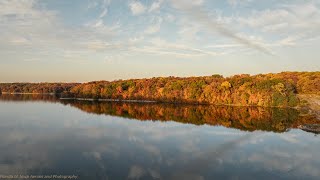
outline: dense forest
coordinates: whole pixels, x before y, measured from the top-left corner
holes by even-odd
[[[109,81],[97,81],[79,84],[75,83],[44,83],[32,84],[26,83],[0,84],[0,89],[2,92],[13,93],[57,93],[61,94],[65,97],[104,99],[137,100],[150,100],[159,102],[182,103],[192,103],[207,104],[226,105],[255,106],[296,107],[299,103],[299,99],[296,94],[315,94],[320,95],[320,72],[284,72],[280,73],[275,73],[252,75],[244,74],[231,76],[226,78],[220,75],[216,75],[199,77],[161,77],[145,79],[137,79]]]

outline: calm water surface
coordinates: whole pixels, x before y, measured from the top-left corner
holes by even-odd
[[[89,102],[59,100],[52,96],[19,96],[1,95],[0,100],[0,175],[50,175],[54,174],[65,175],[77,175],[79,179],[250,179],[320,179],[320,136],[297,129],[298,125],[306,123],[320,123],[313,119],[302,118],[297,111],[290,109],[247,108],[158,104]]]

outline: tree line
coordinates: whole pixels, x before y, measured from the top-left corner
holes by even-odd
[[[81,84],[77,83],[0,83],[0,92],[5,93],[13,93],[17,94],[22,93],[44,94],[61,94],[70,92],[71,88],[75,87],[76,86]]]
[[[214,104],[219,105],[254,106],[296,107],[299,103],[298,94],[315,94],[320,95],[320,72],[283,72],[279,73],[260,74],[251,76],[247,74],[236,75],[229,77],[224,77],[220,75],[216,75],[199,77],[158,77],[142,79],[119,80],[113,81],[95,81],[81,84],[75,83],[40,83],[36,84],[24,83],[14,83],[0,84],[0,90],[3,92],[44,93],[59,93],[66,97],[101,99],[138,100],[150,100],[159,102],[182,103]]]

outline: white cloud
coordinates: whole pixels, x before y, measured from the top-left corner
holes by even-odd
[[[155,0],[150,7],[148,11],[151,12],[152,12],[156,11],[160,9],[161,5],[163,2],[163,0]]]
[[[153,34],[159,32],[161,27],[162,22],[162,18],[158,18],[157,22],[154,24],[147,27],[144,32],[147,34]]]
[[[84,25],[79,25],[75,27],[68,27],[64,26],[62,19],[60,19],[58,12],[51,10],[45,9],[45,7],[38,4],[39,1],[33,1],[13,0],[7,1],[0,1],[0,28],[2,32],[0,35],[0,46],[6,48],[8,52],[13,52],[12,58],[19,59],[37,59],[46,56],[54,57],[58,56],[67,59],[77,58],[81,54],[82,57],[89,57],[89,54],[93,51],[102,50],[102,43],[98,44],[97,41],[103,39],[103,43],[107,44],[107,48],[111,47],[113,37],[116,37],[116,35],[119,30],[120,24],[106,25],[102,19],[100,18]],[[113,45],[114,48],[119,46]],[[35,53],[34,49],[38,49]]]
[[[228,4],[234,7],[240,5],[245,4],[253,1],[251,0],[227,0]]]
[[[234,27],[230,27],[223,24],[216,19],[212,18],[208,16],[208,12],[202,7],[203,1],[195,1],[192,3],[183,1],[173,0],[172,1],[171,0],[172,4],[176,9],[179,9],[183,11],[190,18],[196,23],[197,23],[202,26],[211,34],[215,33],[227,38],[228,38],[236,42],[244,45],[252,49],[253,49],[257,50],[266,54],[272,54],[269,50],[256,42],[249,39],[247,39],[238,35],[238,33],[234,31]]]
[[[199,6],[203,4],[204,2],[204,0],[194,0],[190,3],[193,5],[198,5]]]
[[[249,16],[245,17],[237,17],[233,23],[242,25],[244,27],[249,27],[257,31],[260,31],[264,33],[269,33],[275,37],[282,35],[299,37],[303,39],[313,38],[320,35],[320,8],[316,5],[312,3],[305,3],[301,4],[282,5],[277,9],[269,9],[261,11],[253,11]]]
[[[188,7],[192,8],[192,6],[200,6],[204,4],[204,0],[182,0],[184,1],[178,0],[171,0],[172,5],[176,8],[180,8],[180,7],[184,8]]]
[[[279,29],[279,25],[288,23],[294,21],[295,21],[295,16],[291,14],[287,11],[283,9],[279,9],[275,10],[255,11],[248,17],[240,17],[236,20],[241,24],[254,28],[265,28],[270,30],[275,29]],[[288,27],[282,25],[283,29]],[[283,19],[287,19],[284,22]],[[273,27],[276,26],[276,28]]]
[[[152,25],[146,28],[145,33],[148,34],[153,34],[159,32],[160,28],[160,24],[158,23],[159,24]]]
[[[46,40],[47,45],[56,42],[55,36],[61,32],[60,24],[55,12],[36,8],[36,1],[21,1],[13,0],[8,1],[4,0],[5,1],[0,1],[0,28],[2,31],[0,38],[2,39],[2,43],[11,42],[15,44],[19,44],[27,42],[34,45],[41,43]]]
[[[21,37],[16,37],[18,38],[13,38],[11,41],[11,43],[18,45],[23,45],[30,44],[29,40],[25,39],[27,38]]]
[[[172,22],[176,20],[174,19],[176,19],[174,15],[170,14],[169,14],[165,16],[165,20],[168,22]]]
[[[240,44],[218,44],[216,45],[210,45],[206,47],[209,48],[232,48],[244,46]]]
[[[82,30],[80,30],[78,37],[81,38],[85,38],[81,41],[91,41],[100,40],[102,39],[106,41],[109,41],[113,38],[111,37],[115,37],[121,26],[119,23],[118,23],[111,25],[106,25],[102,19],[99,19],[95,20],[86,24],[85,25]],[[81,37],[81,35],[86,35],[85,37]]]
[[[101,13],[99,17],[100,18],[102,18],[106,16],[108,11],[108,9],[106,7]]]
[[[108,44],[104,42],[100,41],[91,41],[93,42],[89,42],[88,45],[88,49],[97,50],[102,50],[107,48]]]
[[[90,10],[88,9],[92,9],[98,6],[98,2],[95,0],[90,0],[88,3],[87,9]]]
[[[264,10],[253,10],[247,15],[243,15],[240,13],[236,15],[229,16],[225,16],[221,13],[217,14],[209,18],[216,24],[218,29],[221,23],[225,28],[230,29],[232,33],[234,29],[242,30],[234,34],[238,37],[243,38],[250,42],[252,42],[256,45],[261,46],[269,52],[271,47],[280,47],[301,45],[306,42],[312,43],[309,40],[315,39],[320,36],[320,7],[316,3],[308,2],[303,3],[290,3],[290,5],[279,4],[274,8],[267,8]],[[206,31],[200,27],[196,28],[193,24],[183,21],[181,30],[179,33],[183,39],[191,39],[192,37],[196,40],[198,32]],[[237,0],[232,2],[238,4],[238,5],[251,2],[244,0]],[[236,42],[238,45],[243,47],[244,43]],[[217,46],[223,46],[223,48],[229,48],[220,43]],[[216,48],[214,43],[210,48]],[[189,14],[196,16],[193,11]],[[236,44],[234,43],[226,42],[226,44]],[[201,17],[205,15],[200,13]],[[249,34],[246,32],[252,32]],[[231,34],[225,34],[228,36]],[[234,47],[229,47],[230,49]]]
[[[299,36],[288,36],[275,42],[268,46],[282,47],[285,46],[293,46],[297,45],[297,41],[302,37]]]
[[[129,42],[131,43],[135,43],[140,42],[143,40],[144,40],[144,36],[141,36],[137,37],[133,37],[129,38]]]
[[[182,44],[167,42],[166,40],[159,38],[153,38],[152,40],[151,38],[151,43],[146,46],[142,47],[138,47],[134,46],[129,49],[130,51],[144,53],[158,55],[168,55],[175,56],[181,58],[191,58],[205,56],[215,56],[219,55],[219,54],[215,52],[197,48],[192,47]]]
[[[131,11],[133,15],[138,15],[143,14],[146,10],[146,8],[141,2],[137,1],[131,1],[133,2],[129,3],[129,6]]]
[[[106,7],[110,5],[111,1],[112,0],[103,0],[103,6]]]
[[[103,9],[99,16],[99,18],[102,18],[106,16],[108,12],[108,6],[110,5],[111,1],[112,0],[104,0],[102,3],[102,9]]]
[[[195,6],[200,6],[204,4],[204,0],[182,0],[184,1],[178,0],[170,0],[171,3],[174,8],[179,9],[191,9]]]
[[[193,42],[198,41],[198,39],[197,35],[200,31],[201,33],[201,27],[199,25],[195,24],[190,24],[184,21],[179,25],[181,26],[179,32],[178,30],[178,34],[183,41],[188,41],[190,42],[195,41]]]
[[[251,52],[255,45],[261,46],[265,49],[275,47],[295,46],[301,44],[301,42],[320,37],[320,4],[316,2],[280,4],[261,10],[246,11],[243,16],[242,11],[236,14],[225,16],[224,12],[212,14],[220,10],[205,7],[205,0],[168,0],[169,4],[173,5],[176,9],[168,11],[164,0],[156,0],[143,4],[147,1],[130,0],[128,4],[133,15],[145,15],[135,18],[134,22],[130,22],[124,27],[120,23],[108,24],[108,22],[122,22],[117,13],[108,16],[112,0],[93,0],[88,5],[96,11],[96,19],[92,19],[83,24],[68,26],[68,21],[64,21],[63,13],[50,7],[38,0],[1,0],[0,5],[0,18],[1,40],[0,45],[3,52],[14,54],[18,51],[32,55],[27,59],[38,58],[38,54],[49,54],[55,53],[66,58],[78,57],[84,54],[88,57],[97,51],[102,57],[120,55],[126,55],[142,53],[149,55],[166,55],[173,58],[189,58],[222,55],[231,50],[239,52],[244,49]],[[251,0],[235,0],[228,2],[238,5]],[[167,37],[160,37],[164,33],[156,33],[161,31],[166,32],[173,32]],[[158,34],[161,40],[149,39]],[[161,14],[153,13],[158,11],[162,8]],[[161,15],[161,19],[156,17],[154,15]],[[169,23],[174,22],[174,27]],[[36,54],[33,49],[38,50]],[[83,4],[85,9],[87,4]],[[236,28],[239,32],[234,31]]]

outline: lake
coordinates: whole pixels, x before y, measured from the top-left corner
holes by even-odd
[[[320,123],[318,120],[301,116],[299,111],[292,109],[246,107],[236,107],[147,103],[96,102],[69,100],[59,100],[56,96],[44,95],[0,95],[0,175],[9,177],[10,175],[29,176],[48,176],[57,175],[57,179],[68,176],[80,179],[211,179],[320,179],[320,137],[315,134],[298,129],[298,125]]]

